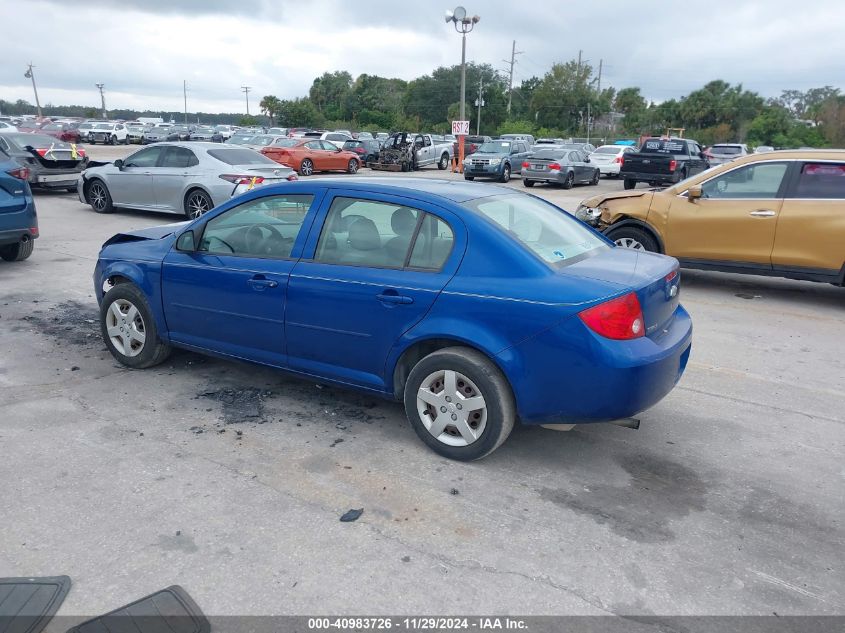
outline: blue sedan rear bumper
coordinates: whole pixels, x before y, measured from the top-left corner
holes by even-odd
[[[672,390],[685,370],[691,350],[692,324],[688,314],[680,305],[670,323],[657,335],[625,341],[607,339],[594,333],[576,316],[534,337],[500,353],[496,358],[505,369],[514,391],[520,420],[526,424],[606,422],[631,417],[655,405]]]

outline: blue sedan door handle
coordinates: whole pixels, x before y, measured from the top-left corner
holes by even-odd
[[[271,280],[267,279],[262,275],[257,275],[247,280],[247,284],[254,290],[259,291],[263,291],[268,288],[274,288],[278,286],[278,282]]]
[[[384,304],[390,304],[394,305],[403,304],[413,304],[413,298],[405,295],[400,295],[396,290],[390,289],[386,289],[375,297]]]

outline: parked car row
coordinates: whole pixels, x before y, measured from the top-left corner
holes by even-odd
[[[597,185],[601,175],[600,167],[593,164],[590,156],[582,144],[531,144],[533,138],[528,135],[518,135],[514,134],[483,142],[463,161],[464,178],[471,181],[477,178],[491,178],[501,182],[508,182],[513,174],[521,174],[524,187],[532,187],[538,183],[558,185],[568,189],[577,184]]]
[[[146,128],[138,134],[138,142],[141,144],[149,144],[164,141],[191,141],[223,143],[225,140],[222,132],[211,126],[201,126],[169,125],[158,125]]]

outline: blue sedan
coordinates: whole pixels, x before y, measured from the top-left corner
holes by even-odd
[[[361,178],[353,181],[331,179],[266,186],[233,199],[193,221],[118,234],[104,244],[94,274],[104,341],[119,363],[141,369],[163,362],[173,346],[255,363],[405,402],[406,414],[419,437],[438,454],[461,461],[481,458],[502,445],[516,423],[552,425],[613,421],[628,418],[654,405],[673,389],[685,368],[691,347],[691,321],[678,299],[680,277],[676,259],[618,247],[545,200],[503,187],[423,179]]]

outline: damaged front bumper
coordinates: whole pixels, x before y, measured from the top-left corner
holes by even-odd
[[[602,210],[597,207],[591,207],[580,204],[577,208],[574,214],[575,218],[594,228],[598,228],[601,223]]]

